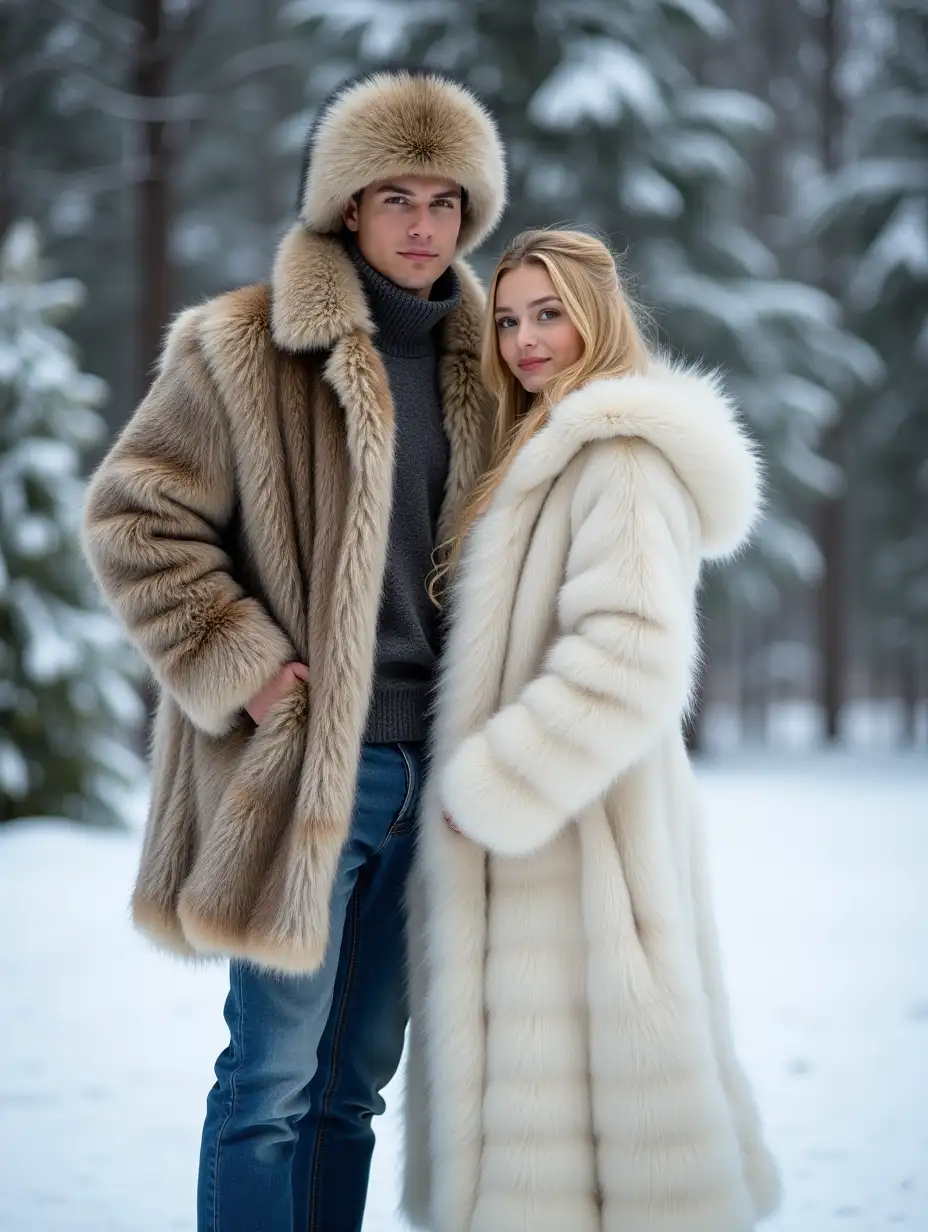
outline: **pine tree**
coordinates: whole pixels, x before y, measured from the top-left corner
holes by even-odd
[[[130,743],[143,711],[132,682],[132,660],[113,621],[98,608],[91,580],[82,559],[78,539],[83,492],[80,465],[83,451],[100,438],[104,425],[96,410],[107,392],[101,380],[80,371],[71,342],[57,326],[80,305],[84,288],[72,279],[42,280],[38,232],[30,222],[18,222],[9,231],[0,250],[0,822],[30,816],[59,816],[98,825],[119,822],[125,793],[141,768]]]
[[[293,0],[291,14],[311,25],[312,41],[335,63],[357,69],[378,58],[443,69],[476,89],[496,115],[507,146],[511,173],[510,206],[495,244],[525,227],[560,223],[595,228],[625,257],[628,287],[649,313],[662,345],[723,371],[762,448],[768,480],[767,514],[753,552],[724,574],[724,585],[746,604],[773,608],[783,577],[812,577],[819,563],[816,547],[797,510],[837,478],[817,453],[818,441],[837,411],[837,394],[874,379],[879,367],[871,351],[843,330],[836,302],[813,288],[781,277],[775,256],[744,223],[749,186],[748,150],[773,121],[769,108],[744,91],[702,87],[692,69],[701,48],[724,39],[730,22],[713,0],[473,0],[467,6],[440,0],[417,4],[360,0],[335,11],[323,0]],[[488,250],[477,262],[485,271],[493,256]]]
[[[806,217],[839,258],[836,263],[851,325],[879,353],[884,365],[884,377],[877,389],[852,406],[848,447],[848,483],[855,496],[855,515],[851,522],[852,597],[855,608],[865,614],[872,629],[871,652],[896,660],[902,695],[914,702],[918,649],[928,634],[928,383],[928,110],[923,81],[928,60],[928,0],[890,0],[884,5],[865,9],[868,60],[857,65],[858,93],[850,100],[850,155],[844,169],[822,187]]]

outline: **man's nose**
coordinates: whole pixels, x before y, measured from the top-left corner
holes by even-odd
[[[430,238],[432,234],[432,220],[430,210],[427,204],[418,210],[410,221],[409,226],[409,234],[421,238]]]

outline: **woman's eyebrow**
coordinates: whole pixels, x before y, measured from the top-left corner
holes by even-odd
[[[559,297],[555,295],[549,295],[532,301],[526,306],[530,308],[536,307],[549,302],[561,302]],[[494,311],[494,314],[507,313],[511,313],[513,310],[507,307],[501,306],[497,306]]]

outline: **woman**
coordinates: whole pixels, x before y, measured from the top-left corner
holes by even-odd
[[[754,1103],[732,1048],[706,876],[697,790],[680,733],[697,659],[696,596],[702,560],[728,557],[744,543],[758,509],[758,466],[729,403],[712,377],[662,364],[647,351],[605,245],[582,233],[543,231],[521,236],[500,261],[493,280],[484,352],[485,375],[499,402],[493,465],[471,500],[450,550],[453,625],[439,698],[431,783],[424,798],[418,876],[410,896],[414,1032],[408,1081],[407,1208],[418,1225],[451,1232],[742,1232],[777,1206],[777,1173],[762,1141]]]

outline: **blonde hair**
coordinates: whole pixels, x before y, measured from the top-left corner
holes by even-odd
[[[488,506],[518,452],[546,424],[552,407],[569,393],[596,378],[620,377],[646,369],[650,354],[633,306],[622,287],[614,257],[604,242],[584,232],[561,230],[530,230],[519,235],[500,257],[491,281],[482,350],[482,370],[484,382],[497,399],[490,464],[465,503],[450,539],[438,549],[441,559],[432,573],[428,593],[439,606],[439,589],[456,566],[469,531]],[[539,394],[529,394],[501,358],[494,310],[499,282],[504,275],[531,262],[545,268],[568,317],[583,339],[581,358],[547,382]]]

